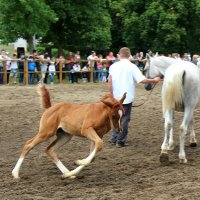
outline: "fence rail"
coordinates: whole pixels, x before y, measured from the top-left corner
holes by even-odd
[[[2,62],[3,69],[0,70],[0,76],[2,76],[3,80],[3,84],[7,84],[8,73],[9,75],[10,73],[11,72],[7,72],[7,62],[10,61],[10,62],[14,61],[20,63],[18,62],[23,62],[24,66],[24,68],[22,72],[16,72],[19,74],[23,74],[23,83],[24,85],[28,85],[29,84],[28,75],[32,73],[36,73],[40,74],[41,72],[41,70],[36,71],[38,72],[29,71],[28,68],[28,62],[31,60],[27,59],[23,60],[17,59],[6,60],[4,59],[0,59],[1,64]],[[62,60],[62,63],[61,60],[58,64],[58,69],[56,72],[56,74],[60,74],[58,76],[58,83],[62,83],[63,81],[63,74],[66,73],[71,73],[71,71],[63,70],[63,65],[67,63],[66,60]],[[76,72],[79,73],[89,73],[90,79],[90,81],[93,81],[94,79],[94,72],[98,72],[98,70],[94,70],[94,68],[90,66],[89,65],[90,70],[85,71],[83,70]],[[80,60],[77,62],[82,63],[86,63],[89,61],[87,60]],[[33,61],[35,62],[39,62],[39,63],[43,61],[44,60],[38,59],[37,59]],[[104,63],[109,62],[108,60],[104,59],[101,61]],[[97,62],[96,60],[95,62]]]

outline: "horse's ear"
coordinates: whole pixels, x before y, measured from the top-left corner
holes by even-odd
[[[147,62],[150,62],[150,58],[151,58],[149,54],[148,53],[146,54]]]
[[[126,97],[126,94],[128,93],[125,92],[120,100],[121,105],[122,104]]]
[[[106,94],[100,101],[104,103],[106,105],[110,107],[114,106],[113,105],[113,95],[111,94]]]

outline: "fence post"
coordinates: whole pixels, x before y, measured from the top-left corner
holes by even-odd
[[[95,69],[93,69],[91,61],[90,62],[89,66],[90,70],[90,80],[92,83],[94,78],[93,75],[93,70]]]
[[[62,78],[63,80],[62,75],[62,70],[63,64],[60,60],[59,65],[59,83],[62,83]]]
[[[3,84],[7,84],[8,83],[7,80],[7,70],[6,61],[4,61],[6,60],[2,61],[3,65]]]
[[[25,60],[24,63],[24,84],[27,85],[28,85],[28,60]]]

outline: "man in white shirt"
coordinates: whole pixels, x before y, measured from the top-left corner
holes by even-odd
[[[130,120],[131,110],[133,101],[135,96],[135,82],[138,83],[144,83],[142,84],[151,83],[158,83],[160,80],[159,76],[153,79],[147,79],[141,72],[135,64],[131,63],[129,59],[131,54],[131,53],[129,49],[130,48],[124,47],[120,49],[119,53],[120,61],[115,63],[110,67],[108,80],[109,90],[113,95],[115,99],[120,99],[126,91],[126,98],[123,103],[123,106],[125,111],[125,115],[121,118],[122,133],[116,133],[114,129],[112,129],[112,134],[110,142],[118,147],[123,147],[127,146],[126,142],[128,133],[128,124]]]

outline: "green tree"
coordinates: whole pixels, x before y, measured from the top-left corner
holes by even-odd
[[[29,46],[29,50],[32,51],[34,47],[33,44],[33,37],[36,33],[40,37],[45,35],[48,30],[51,23],[56,21],[57,17],[54,11],[46,4],[44,0],[36,0],[32,1],[28,0],[14,0],[16,1],[8,0],[9,1],[0,0],[0,39],[5,43],[12,42],[16,41],[16,39],[21,37],[27,40]]]
[[[61,52],[63,48],[65,49],[69,49],[73,51],[77,50],[106,49],[110,47],[111,43],[111,35],[110,31],[111,27],[111,19],[107,9],[105,0],[92,0],[83,2],[79,0],[56,0],[52,1],[48,0],[48,4],[55,13],[57,13],[59,19],[56,23],[52,24],[50,29],[45,36],[42,41],[46,43],[52,42],[54,47],[57,47]]]
[[[122,25],[123,29],[121,33],[121,41],[125,42],[127,46],[128,46],[135,51],[142,50],[146,50],[151,47],[154,51],[158,51],[163,53],[174,52],[180,52],[182,53],[188,51],[192,53],[195,52],[200,52],[200,47],[194,44],[199,43],[200,37],[200,27],[199,23],[200,17],[200,0],[164,0],[166,1],[158,0],[151,0],[147,1],[143,0],[122,0],[119,2],[115,0],[111,0],[111,3],[117,4],[117,10],[118,14],[114,17],[117,17]],[[117,26],[114,32],[118,31]],[[114,41],[115,36],[116,35],[112,35]],[[111,7],[111,10],[116,9]]]

